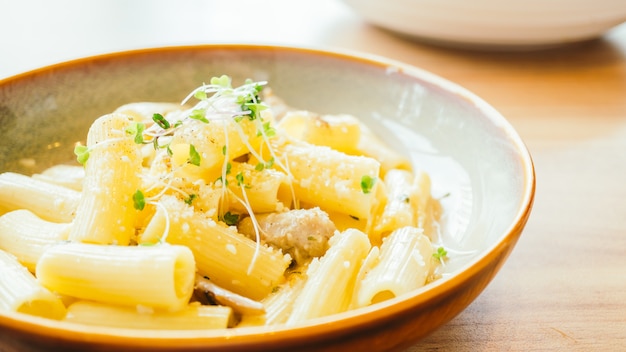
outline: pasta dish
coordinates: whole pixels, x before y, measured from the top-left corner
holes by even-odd
[[[416,169],[403,155],[389,147],[355,116],[343,113],[331,115],[295,109],[273,94],[267,83],[248,80],[236,87],[229,76],[220,76],[194,90],[181,103],[133,102],[94,120],[83,143],[75,145],[76,164],[56,165],[31,176],[7,171],[0,174],[0,312],[11,311],[82,324],[140,329],[218,329],[296,323],[370,305],[410,292],[437,278],[448,252],[437,244],[437,222],[442,208],[432,196],[429,174]]]

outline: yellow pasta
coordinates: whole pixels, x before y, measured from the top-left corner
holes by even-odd
[[[417,201],[416,217],[417,223],[417,227],[422,228],[427,236],[432,239],[436,239],[438,222],[437,224],[441,211],[441,206],[439,202],[431,196],[431,183],[430,176],[424,172],[419,172],[416,178],[416,185],[417,193],[416,197]]]
[[[393,231],[390,235],[384,238],[378,257],[377,262],[365,275],[361,281],[357,284],[355,300],[355,304],[359,307],[368,305],[401,295],[424,285],[430,273],[433,262],[433,250],[430,240],[424,235],[422,230],[415,227],[404,227]]]
[[[182,111],[183,107],[179,103],[157,102],[134,102],[132,103],[125,104],[117,108],[114,112],[126,115],[132,117],[136,121],[151,122],[154,114],[158,114],[165,115]]]
[[[139,174],[141,170],[141,155],[136,144],[126,131],[131,122],[126,114],[110,114],[99,118],[91,126],[87,140],[87,146],[90,150],[90,155],[85,165],[85,174],[84,187],[70,235],[70,240],[90,243],[128,245],[135,234],[135,223],[137,219],[137,213],[134,208],[133,196],[140,186]]]
[[[271,294],[261,301],[266,310],[264,314],[251,315],[249,314],[243,316],[237,327],[268,325],[274,325],[286,323],[294,308],[295,301],[302,291],[304,287],[305,281],[301,274],[292,274],[288,282],[276,287]]]
[[[244,117],[240,122],[236,123],[228,119],[221,119],[213,120],[209,123],[194,120],[182,126],[175,134],[170,148],[173,152],[172,161],[176,175],[184,177],[201,178],[211,183],[221,176],[225,159],[230,160],[237,158],[259,147],[262,138],[257,136],[258,124]],[[199,159],[198,166],[188,163],[191,146],[198,153]]]
[[[252,211],[256,213],[276,212],[290,206],[292,201],[290,185],[286,174],[274,169],[267,169],[257,170],[255,165],[245,163],[233,162],[227,180],[228,188],[232,194],[226,197],[229,201],[228,208],[236,212],[245,213],[249,210],[244,206],[249,206]]]
[[[307,280],[301,292],[296,299],[293,310],[286,324],[292,324],[313,318],[334,314],[347,310],[350,306],[357,275],[361,265],[371,247],[367,235],[355,229],[350,229],[335,235],[331,240],[331,245],[328,251],[319,261],[315,259],[311,263],[307,271]]]
[[[278,251],[256,242],[238,233],[235,227],[229,227],[221,223],[216,222],[200,213],[194,211],[194,209],[175,197],[163,197],[160,202],[164,207],[169,217],[169,233],[166,240],[170,243],[182,245],[190,248],[194,254],[199,274],[208,277],[218,285],[234,292],[253,299],[261,299],[268,295],[274,287],[284,281],[284,273],[291,260],[289,256],[284,255]]]
[[[16,256],[20,263],[27,267],[30,271],[34,273],[37,262],[45,250],[50,246],[68,239],[71,223],[54,223],[43,220],[28,210],[23,209],[10,212],[0,216],[0,248],[11,253]]]
[[[111,305],[88,301],[78,301],[69,305],[65,321],[89,325],[106,326],[120,328],[174,330],[196,330],[223,329],[234,325],[234,316],[231,308],[223,306],[205,306],[198,304],[191,304],[175,312],[157,311],[148,308]]]
[[[376,239],[376,243],[380,243],[380,239],[395,229],[407,226],[417,226],[417,206],[419,201],[414,176],[410,171],[399,169],[390,169],[384,177],[384,182],[386,190],[386,199],[382,212],[376,219],[369,237]]]
[[[294,192],[297,198],[302,202],[320,207],[325,210],[338,212],[362,219],[369,218],[374,204],[380,166],[379,162],[372,158],[348,155],[323,146],[318,146],[301,142],[287,142],[275,146],[280,158],[284,160],[287,170],[284,170],[293,177]]]
[[[4,251],[0,250],[0,312],[5,310],[28,314],[54,319],[62,319],[65,315],[66,309],[60,299],[38,283],[34,276],[23,266],[20,264],[14,256]]]
[[[172,311],[180,310],[186,305],[192,295],[195,275],[195,263],[193,255],[187,247],[170,245],[138,246],[124,246],[77,243],[68,243],[50,247],[42,256],[37,264],[36,275],[41,284],[54,292],[82,299],[114,304],[134,306],[143,306]]]
[[[82,191],[82,185],[84,177],[84,168],[77,165],[69,165],[59,164],[48,168],[38,174],[33,174],[32,178],[66,187],[78,191]]]
[[[10,172],[0,173],[0,202],[5,211],[21,209],[28,209],[43,219],[54,222],[71,222],[79,203],[81,193],[69,188],[56,185],[27,176]]]
[[[302,140],[315,145],[326,146],[338,151],[348,153],[353,153],[357,150],[361,134],[361,128],[358,121],[354,116],[345,114],[339,115],[320,115],[307,111],[293,111],[287,113],[280,121],[278,127],[296,139]]]

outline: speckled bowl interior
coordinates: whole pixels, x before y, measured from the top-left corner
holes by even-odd
[[[353,53],[324,51],[315,49],[244,45],[207,45],[147,49],[88,58],[45,68],[0,81],[0,171],[13,171],[30,174],[56,163],[73,161],[73,144],[84,139],[91,121],[125,103],[140,101],[180,101],[194,88],[216,75],[229,74],[236,83],[248,78],[267,81],[274,92],[292,106],[324,113],[351,113],[366,122],[387,142],[410,157],[415,167],[431,174],[435,196],[440,196],[445,210],[441,238],[452,250],[443,278],[419,290],[376,305],[288,327],[260,327],[218,331],[183,332],[175,331],[146,331],[80,326],[0,311],[0,350],[39,350],[53,348],[67,350],[294,350],[344,350],[348,348],[363,348],[369,351],[395,349],[408,346],[451,319],[473,301],[495,275],[515,245],[529,216],[535,192],[534,168],[528,151],[512,127],[496,110],[467,90],[420,69],[382,58]]]

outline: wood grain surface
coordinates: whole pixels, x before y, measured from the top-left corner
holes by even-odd
[[[0,6],[0,78],[52,63],[88,55],[151,46],[204,43],[265,43],[347,49],[379,55],[418,66],[459,84],[482,97],[507,117],[524,139],[535,161],[537,186],[535,206],[525,231],[506,264],[480,297],[452,321],[409,349],[413,351],[603,351],[626,350],[626,25],[618,26],[599,39],[548,50],[508,52],[484,52],[438,47],[413,41],[366,24],[338,0],[311,0],[151,1],[94,0],[89,2],[67,0],[49,1],[3,1]]]

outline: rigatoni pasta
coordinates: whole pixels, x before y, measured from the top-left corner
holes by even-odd
[[[415,290],[432,279],[435,268],[445,261],[445,248],[435,249],[432,241],[440,210],[438,201],[431,196],[431,180],[425,172],[413,169],[406,158],[386,145],[355,116],[343,113],[324,115],[263,102],[265,82],[248,81],[235,88],[228,76],[220,76],[194,90],[180,104],[157,102],[132,102],[96,119],[90,128],[85,145],[77,144],[75,151],[79,165],[58,165],[31,176],[5,172],[0,178],[0,248],[12,253],[0,258],[9,272],[19,272],[22,288],[0,296],[0,307],[41,316],[41,310],[20,307],[50,306],[50,317],[73,323],[133,329],[222,329],[248,326],[294,324],[372,304]],[[8,282],[0,275],[0,288]]]
[[[5,310],[29,314],[54,319],[60,319],[64,317],[66,309],[60,299],[39,283],[33,275],[23,266],[18,261],[13,255],[0,249],[0,313]]]
[[[0,248],[15,255],[19,261],[32,272],[35,272],[36,264],[43,253],[51,246],[67,240],[72,223],[54,223],[41,219],[30,211],[25,209],[14,210],[0,216]]]
[[[49,248],[38,261],[35,274],[41,284],[58,293],[83,299],[121,305],[142,306],[171,311],[178,311],[187,304],[193,292],[195,273],[195,262],[191,251],[185,246],[162,245],[156,246],[123,246],[76,243],[64,243]]]

